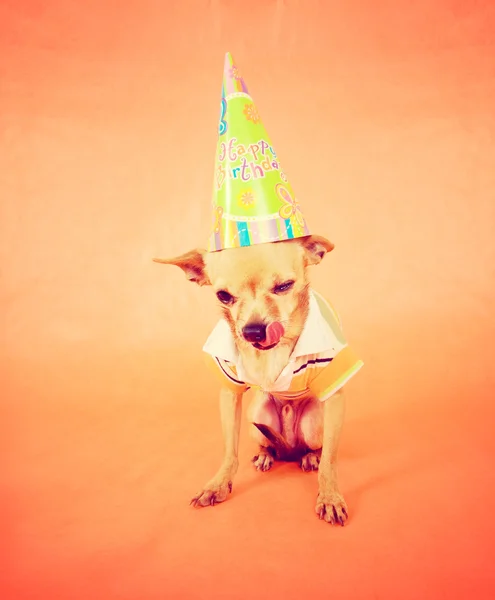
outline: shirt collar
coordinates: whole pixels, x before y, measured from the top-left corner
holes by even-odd
[[[336,339],[330,327],[322,315],[313,292],[310,290],[309,299],[309,309],[307,318],[301,334],[291,356],[291,359],[313,354],[317,354],[326,351],[335,347]],[[208,338],[203,348],[205,352],[211,355],[233,363],[237,363],[239,358],[239,353],[235,344],[234,338],[227,322],[222,318],[217,324]]]
[[[233,363],[237,363],[239,355],[231,330],[226,320],[221,319],[217,324],[208,338],[202,350],[211,355]]]

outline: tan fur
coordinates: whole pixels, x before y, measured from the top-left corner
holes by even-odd
[[[190,280],[202,285],[212,285],[214,292],[225,291],[236,299],[232,305],[220,305],[223,316],[228,321],[247,374],[259,379],[266,389],[276,380],[285,366],[301,333],[308,313],[309,301],[309,283],[307,266],[318,264],[327,252],[333,250],[333,244],[319,235],[299,239],[208,253],[203,250],[194,250],[173,259],[154,259],[157,262],[179,266]],[[263,411],[265,436],[255,425],[251,425],[253,437],[260,443],[260,451],[253,461],[259,470],[268,470],[273,462],[273,444],[266,436],[277,437],[289,445],[297,427],[306,452],[301,458],[301,468],[307,470],[315,469],[318,464],[318,492],[316,510],[319,517],[328,522],[343,525],[347,518],[346,505],[338,489],[336,467],[337,449],[344,416],[344,396],[342,391],[323,403],[311,397],[301,398],[297,403],[276,407],[268,394],[257,393],[249,410],[250,421],[256,424],[256,416]],[[220,411],[225,449],[223,461],[217,473],[191,501],[196,506],[204,506],[224,501],[232,489],[232,483],[238,468],[238,448],[241,418],[242,395],[222,388],[220,396]],[[246,324],[258,320],[282,322],[285,332],[278,345],[267,351],[259,350],[243,338],[242,329]],[[285,293],[274,293],[274,287],[288,281],[294,281],[293,287]],[[273,423],[268,425],[269,418],[273,411]],[[298,411],[301,407],[304,402],[304,412]],[[302,415],[298,421],[297,413]]]

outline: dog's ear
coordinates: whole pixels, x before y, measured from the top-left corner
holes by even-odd
[[[319,264],[326,254],[334,249],[334,244],[322,236],[311,235],[303,238],[299,238],[298,241],[304,250],[306,265],[315,265]]]
[[[174,265],[180,267],[185,274],[188,280],[196,283],[201,286],[206,285],[212,285],[205,270],[204,255],[207,251],[199,249],[195,249],[175,258],[167,259],[154,258],[153,261],[158,263]]]

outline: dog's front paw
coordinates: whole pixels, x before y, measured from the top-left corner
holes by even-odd
[[[228,480],[228,481],[223,480],[221,481],[211,480],[204,488],[204,489],[191,500],[190,504],[197,507],[213,506],[226,500],[228,496],[228,494],[232,492],[232,481]]]
[[[332,524],[344,526],[344,525],[348,518],[347,507],[343,497],[340,493],[336,491],[330,492],[319,492],[316,505],[315,510],[320,519]]]

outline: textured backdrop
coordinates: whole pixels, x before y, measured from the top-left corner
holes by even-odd
[[[492,1],[430,0],[269,1],[3,0],[0,4],[0,525],[2,600],[271,598],[405,599],[494,598],[494,483],[495,183],[495,5]],[[242,435],[241,466],[230,501],[213,509],[193,511],[187,501],[217,469],[222,450],[215,384],[202,366],[201,345],[217,319],[212,294],[187,283],[181,271],[151,263],[153,255],[167,257],[206,243],[224,54],[228,49],[237,60],[312,229],[330,238],[337,248],[313,273],[314,286],[338,306],[348,337],[366,364],[351,386],[339,473],[352,518],[345,529],[334,529],[319,522],[314,513],[316,477],[287,464],[266,475],[253,472],[249,460],[254,446]]]

